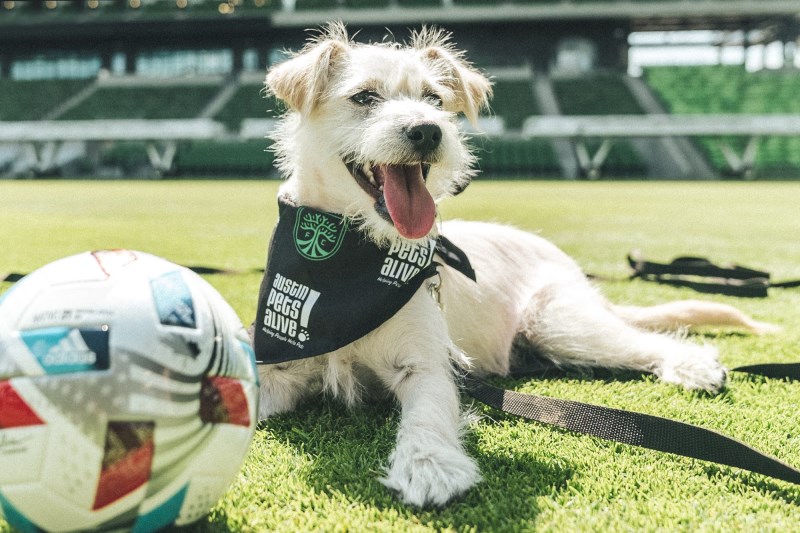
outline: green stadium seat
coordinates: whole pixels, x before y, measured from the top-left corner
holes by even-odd
[[[165,87],[151,86],[101,87],[89,98],[60,117],[63,120],[115,119],[172,119],[195,118],[221,89],[219,85],[181,85]]]
[[[274,157],[273,152],[269,150],[269,140],[254,140],[242,142],[228,142],[200,141],[181,143],[175,156],[175,170],[178,175],[199,175],[216,176],[225,175],[234,176],[255,175],[266,176],[274,174],[273,161]]]
[[[42,118],[66,99],[74,95],[90,84],[93,80],[47,80],[21,81],[2,79],[0,83],[0,120],[9,121],[37,120]]]
[[[424,0],[397,0],[397,4],[401,7],[410,8],[441,8],[442,6],[440,1]]]
[[[345,0],[345,7],[357,9],[372,8],[376,9],[380,9],[385,8],[389,6],[389,0]]]
[[[622,139],[616,139],[612,145],[607,157],[600,170],[601,176],[614,178],[641,177],[645,175],[647,170],[646,165],[630,142]],[[586,144],[589,151],[593,154],[598,150],[602,142],[602,139],[589,139]]]
[[[553,80],[553,86],[561,112],[565,115],[573,115],[644,114],[643,110],[630,92],[621,75],[609,73],[588,75],[577,78],[557,78]],[[631,143],[623,138],[614,141],[610,151],[601,169],[602,176],[611,177],[639,177],[645,175],[646,167]],[[589,139],[586,144],[590,153],[595,153],[603,140],[597,139]]]
[[[692,66],[688,67],[652,67],[644,70],[645,80],[660,98],[666,109],[675,114],[744,113],[749,114],[800,113],[800,71],[766,71],[749,73],[741,66]],[[779,177],[800,176],[800,138],[791,137],[761,138],[754,167],[763,175]],[[737,153],[741,153],[748,139],[708,137],[697,139],[699,144],[714,167],[723,174],[729,172],[727,163],[719,146],[721,141],[727,142]]]
[[[295,8],[298,10],[324,10],[337,8],[337,4],[336,0],[296,0]]]
[[[638,104],[620,75],[614,74],[598,74],[572,78],[553,78],[553,87],[562,115],[596,115],[619,114],[643,114],[644,112]]]
[[[134,175],[139,168],[149,166],[149,159],[147,155],[145,142],[116,142],[109,148],[103,151],[100,155],[100,160],[101,166],[110,167],[119,167],[124,173]]]
[[[257,84],[244,84],[239,87],[234,95],[228,102],[213,118],[225,124],[231,131],[238,131],[241,121],[246,118],[266,118],[279,116],[284,110],[283,104],[273,97],[266,97],[263,83]]]
[[[474,152],[478,159],[477,167],[480,171],[479,178],[491,179],[497,177],[501,178],[518,177],[522,178],[541,177],[556,177],[560,175],[560,168],[557,157],[549,141],[538,139],[513,139],[494,137],[479,137],[472,140]]]
[[[503,118],[507,129],[519,129],[527,117],[540,114],[539,108],[534,95],[532,80],[509,80],[497,79],[493,88],[494,95],[491,104],[493,113]]]

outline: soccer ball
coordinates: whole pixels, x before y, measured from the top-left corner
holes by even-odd
[[[125,250],[86,253],[62,259],[36,270],[0,296],[0,514],[20,531],[67,531],[89,529],[131,529],[136,532],[154,531],[167,526],[187,524],[203,516],[224,493],[242,465],[256,426],[258,380],[248,335],[233,310],[209,284],[189,270],[152,255]]]

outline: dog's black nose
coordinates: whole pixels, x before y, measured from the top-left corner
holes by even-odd
[[[425,153],[430,153],[438,147],[442,138],[442,132],[439,126],[433,123],[421,123],[411,127],[406,130],[407,137],[411,142],[414,148],[420,152]]]

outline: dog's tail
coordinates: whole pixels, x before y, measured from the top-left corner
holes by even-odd
[[[612,310],[625,321],[634,326],[644,329],[660,331],[671,330],[701,326],[728,326],[737,327],[758,335],[776,332],[780,330],[779,326],[755,320],[739,310],[729,305],[713,302],[694,300],[683,300],[647,307],[612,305]]]

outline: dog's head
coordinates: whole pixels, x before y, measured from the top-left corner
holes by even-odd
[[[352,42],[341,24],[331,24],[296,55],[271,69],[267,76],[267,88],[290,108],[275,136],[279,165],[289,180],[285,186],[289,194],[318,208],[339,212],[363,222],[363,226],[375,240],[419,239],[432,232],[436,214],[435,202],[462,188],[470,178],[473,159],[458,130],[456,119],[460,112],[473,122],[491,94],[491,83],[461,57],[448,42],[449,35],[441,31],[426,29],[414,34],[409,45],[389,44],[359,44]]]

